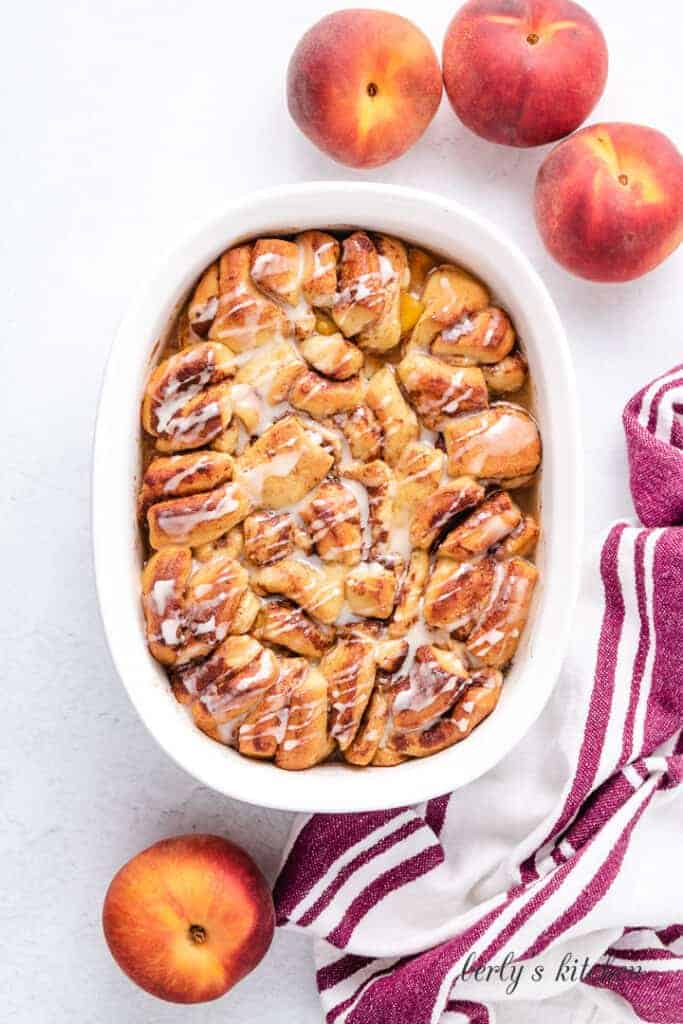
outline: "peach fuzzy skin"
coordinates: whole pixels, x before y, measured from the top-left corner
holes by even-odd
[[[290,60],[287,76],[287,95],[290,114],[299,128],[316,146],[341,163],[358,168],[380,166],[400,156],[420,138],[438,109],[442,90],[441,73],[436,53],[425,35],[409,20],[388,12],[350,8],[325,16],[302,37]]]
[[[583,7],[568,0],[470,0],[457,13],[448,27],[443,48],[443,68],[445,88],[453,109],[467,127],[490,142],[520,147],[543,145],[564,137],[581,125],[602,95],[607,77],[608,57],[605,39],[597,23]]]
[[[683,158],[671,141],[657,130],[632,124],[611,123],[588,126],[560,144],[547,156],[538,173],[535,189],[535,213],[537,225],[547,249],[558,262],[576,275],[600,282],[626,282],[649,272],[670,255],[683,240]]]
[[[274,932],[274,910],[269,888],[255,864],[245,852],[222,837],[197,834],[162,840],[134,857],[114,877],[106,895],[103,911],[103,930],[110,950],[118,965],[137,985],[161,999],[178,1003],[194,1003],[217,999],[254,969],[268,950]]]

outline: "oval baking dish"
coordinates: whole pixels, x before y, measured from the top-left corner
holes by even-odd
[[[95,441],[93,476],[93,532],[97,588],[105,630],[115,665],[142,719],[163,748],[194,777],[218,791],[246,801],[289,810],[354,811],[385,808],[425,800],[478,777],[504,756],[535,720],[553,688],[567,642],[580,565],[582,501],[580,451],[574,375],[562,326],[550,296],[524,256],[489,224],[454,203],[429,193],[385,185],[334,182],[282,187],[251,195],[232,205],[176,251],[159,274],[150,279],[120,327],[108,364],[101,395]],[[539,484],[542,532],[536,559],[541,573],[526,631],[507,677],[497,709],[466,740],[432,757],[408,761],[391,768],[355,768],[342,762],[324,763],[301,773],[280,771],[271,764],[241,757],[234,749],[217,744],[196,729],[185,708],[175,702],[164,673],[148,652],[140,603],[141,546],[136,519],[136,496],[140,474],[140,400],[146,379],[173,317],[206,265],[227,247],[256,236],[289,234],[311,228],[351,228],[357,227],[393,235],[433,251],[446,261],[462,265],[487,283],[499,303],[509,312],[523,342],[533,388],[533,406],[543,438],[543,469]]]

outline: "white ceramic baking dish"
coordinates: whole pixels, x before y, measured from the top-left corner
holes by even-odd
[[[142,720],[164,750],[195,778],[221,793],[256,804],[284,809],[332,812],[377,809],[419,802],[459,787],[486,772],[516,744],[540,713],[554,686],[569,637],[570,621],[578,584],[582,527],[582,474],[575,382],[569,351],[558,313],[543,283],[519,249],[487,221],[451,201],[428,192],[371,183],[321,182],[268,189],[234,202],[183,243],[160,270],[151,274],[121,325],[112,348],[101,393],[94,448],[93,489],[93,534],[97,588],[105,632],[116,668]],[[537,559],[541,574],[530,619],[496,711],[463,742],[434,756],[387,768],[354,768],[341,763],[325,764],[297,774],[242,756],[204,736],[172,696],[164,671],[151,657],[146,646],[140,602],[141,547],[134,508],[140,473],[140,400],[150,363],[173,315],[204,267],[226,248],[249,237],[315,228],[352,226],[386,232],[414,242],[470,269],[487,283],[515,323],[529,361],[543,443],[543,464],[540,487],[542,536]]]

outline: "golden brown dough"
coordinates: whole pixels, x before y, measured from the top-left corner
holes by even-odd
[[[332,236],[319,230],[311,230],[298,235],[296,239],[301,251],[303,264],[302,283],[304,297],[314,307],[330,308],[333,304],[337,288],[337,266],[340,249],[339,242]]]
[[[233,460],[229,455],[211,451],[201,451],[156,458],[151,461],[144,474],[138,498],[138,508],[140,516],[144,517],[149,507],[159,500],[211,490],[231,479],[233,470]]]
[[[337,742],[341,750],[345,750],[354,738],[373,689],[376,668],[371,642],[358,638],[340,641],[325,655],[320,664],[320,670],[328,681],[330,705],[330,734]]]
[[[197,448],[208,443],[228,426],[232,413],[229,380],[237,372],[233,356],[223,346],[211,343],[197,343],[164,360],[151,374],[145,390],[142,406],[142,425],[146,432],[156,438],[156,447],[162,453]]]
[[[263,604],[253,630],[253,635],[258,639],[286,648],[296,654],[313,659],[319,658],[333,645],[335,638],[335,629],[316,620],[306,614],[301,608],[289,601],[271,600]]]
[[[528,372],[528,364],[522,353],[517,349],[498,363],[482,367],[488,388],[493,393],[502,395],[519,391],[525,384]]]
[[[227,483],[213,490],[159,502],[150,507],[147,513],[150,545],[157,550],[166,545],[184,544],[193,547],[205,544],[225,534],[245,518],[249,511],[250,505],[248,494],[237,481]]]
[[[422,295],[425,310],[414,328],[410,341],[410,346],[427,350],[435,336],[446,328],[460,321],[465,315],[479,312],[489,305],[490,300],[488,291],[484,285],[462,268],[448,265],[435,267],[427,278]]]
[[[538,428],[532,417],[523,409],[508,403],[499,402],[493,405],[486,411],[457,418],[446,425],[443,431],[448,455],[448,471],[451,476],[466,474],[479,478],[498,482],[508,488],[522,486],[529,481],[540,464],[541,454],[541,444]]]
[[[372,376],[365,395],[365,402],[374,414],[383,431],[383,458],[390,465],[395,465],[407,444],[417,439],[419,432],[417,418],[413,410],[406,402],[398,386],[392,369],[386,366]]]
[[[465,561],[484,553],[510,534],[521,521],[521,512],[506,492],[498,491],[489,496],[469,515],[445,537],[438,550],[438,555]]]
[[[334,459],[323,447],[322,438],[318,439],[306,429],[296,416],[288,415],[271,426],[239,456],[235,463],[235,478],[240,481],[249,495],[254,507],[282,508],[300,500],[322,480],[333,465]]]
[[[410,525],[410,540],[413,548],[429,549],[452,520],[464,511],[477,505],[484,497],[484,488],[471,477],[463,476],[443,484],[435,491],[418,503]]]
[[[319,373],[334,380],[342,381],[359,374],[363,366],[364,357],[362,352],[352,343],[346,340],[340,332],[331,335],[313,334],[302,343],[301,350],[304,357],[311,367]]]
[[[253,283],[250,272],[252,246],[242,245],[223,253],[219,261],[219,295],[216,313],[208,333],[209,340],[221,342],[234,352],[242,352],[263,345],[277,335],[287,336],[292,332],[289,322],[281,307],[267,298]]]
[[[476,625],[468,637],[466,645],[469,652],[485,665],[499,669],[508,664],[516,650],[527,619],[530,605],[539,571],[533,564],[521,558],[514,557],[504,562],[496,562],[497,571],[496,582],[485,608]]]
[[[392,621],[389,625],[388,632],[391,637],[403,637],[418,620],[420,608],[420,602],[429,571],[429,554],[423,550],[414,550],[411,554],[407,569],[401,581],[395,610]]]
[[[350,451],[353,459],[368,462],[379,458],[381,453],[383,434],[375,415],[366,405],[360,405],[351,412],[335,417],[335,422],[341,426],[342,431],[348,442]]]
[[[466,634],[474,624],[485,607],[494,587],[498,585],[501,567],[494,559],[488,557],[472,562],[459,562],[446,558],[439,558],[429,580],[425,593],[424,608],[425,621],[431,626],[442,629],[455,630]]]
[[[315,550],[322,560],[352,566],[360,562],[362,541],[360,508],[354,494],[342,484],[334,481],[326,481],[318,487],[300,508],[299,513]]]
[[[333,318],[345,337],[353,337],[376,321],[384,308],[385,298],[385,289],[380,271],[379,255],[372,241],[365,232],[357,231],[346,238],[342,244],[342,254],[339,269],[339,291],[335,298],[331,311]]]
[[[515,333],[508,317],[503,311],[495,307],[490,307],[472,316],[467,316],[445,329],[432,341],[431,350],[434,355],[465,365],[470,363],[487,364],[496,364],[509,354],[515,344]]]
[[[334,748],[334,742],[328,734],[327,722],[328,712],[328,692],[327,681],[324,676],[318,669],[307,666],[300,678],[294,685],[291,693],[287,723],[284,737],[277,750],[276,761],[278,767],[289,770],[301,770],[312,766],[328,757]]]
[[[319,568],[306,561],[287,558],[271,566],[259,569],[252,577],[252,583],[257,592],[283,595],[312,615],[321,622],[330,624],[335,621],[341,610],[344,598],[343,580],[344,572],[342,567],[333,565],[323,568]]]
[[[383,353],[397,346],[401,336],[400,295],[401,289],[408,287],[409,273],[406,252],[402,242],[385,235],[376,235],[374,239],[378,255],[380,280],[384,291],[384,299],[382,309],[377,319],[358,334],[358,343],[361,348],[370,353]]]
[[[440,430],[453,416],[486,408],[488,404],[488,394],[484,377],[479,367],[456,367],[411,349],[397,367],[397,373],[410,402],[424,426],[433,430]]]
[[[345,595],[350,609],[354,614],[373,618],[386,619],[392,614],[396,597],[397,581],[394,573],[376,562],[371,563],[365,562],[347,572],[345,587]]]

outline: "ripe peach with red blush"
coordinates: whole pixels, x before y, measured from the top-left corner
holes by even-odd
[[[303,133],[319,148],[339,162],[357,168],[376,167],[395,159],[411,147],[424,132],[439,106],[442,89],[441,73],[436,53],[426,36],[410,21],[395,14],[378,10],[350,9],[336,12],[323,18],[302,37],[290,60],[287,76],[287,97],[290,114]]]
[[[602,95],[607,77],[608,57],[605,39],[597,23],[584,8],[570,0],[469,0],[456,14],[449,25],[443,45],[443,71],[445,88],[453,109],[467,127],[488,141],[519,147],[537,146],[555,141],[569,134],[582,124]]]
[[[108,888],[103,909],[103,929],[110,951],[121,969],[139,986],[159,998],[178,1003],[197,1003],[220,997],[255,968],[270,947],[274,929],[274,909],[268,885],[252,859],[236,845],[218,836],[197,834],[162,840],[134,857],[118,871]]]
[[[639,277],[653,269],[675,250],[683,238],[683,157],[670,140],[660,132],[648,127],[623,123],[608,123],[586,127],[558,145],[546,158],[538,173],[535,189],[535,216],[542,238],[551,255],[571,272],[594,281],[623,282]]]

